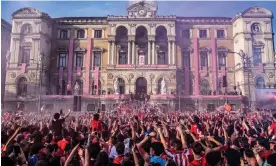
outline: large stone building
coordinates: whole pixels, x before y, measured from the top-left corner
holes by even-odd
[[[6,69],[6,62],[7,64],[6,57],[7,59],[6,55],[9,56],[10,45],[11,33],[11,25],[6,21],[2,19],[1,20],[1,78],[2,82],[1,87],[1,104],[2,104],[4,97],[5,91],[5,87]]]
[[[143,1],[130,4],[126,16],[52,18],[47,14],[32,8],[23,8],[13,13],[11,43],[11,59],[7,70],[5,98],[6,107],[19,106],[29,111],[38,108],[39,101],[49,109],[72,108],[76,110],[89,111],[98,108],[104,109],[109,108],[118,100],[128,100],[134,94],[150,94],[150,99],[172,109],[184,109],[210,109],[222,105],[227,101],[235,108],[239,108],[243,105],[248,103],[257,107],[256,96],[256,88],[274,87],[275,81],[275,61],[273,43],[272,20],[273,16],[270,10],[260,7],[251,7],[231,18],[225,17],[204,17],[158,16],[156,3]],[[243,71],[244,65],[238,53],[247,57],[252,57],[249,70]]]

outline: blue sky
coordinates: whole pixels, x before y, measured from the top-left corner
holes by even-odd
[[[1,9],[2,18],[11,23],[11,14],[17,10],[24,7],[33,7],[41,11],[48,13],[52,18],[60,17],[64,17],[93,16],[121,15],[127,15],[126,8],[130,2],[128,1],[66,1],[44,1],[40,2],[36,1],[33,2],[29,1],[2,1],[1,4],[2,5]],[[166,15],[189,16],[215,16],[234,17],[238,13],[243,11],[248,8],[252,6],[259,6],[264,7],[276,14],[276,2],[272,2],[244,1],[234,1],[230,2],[224,1],[219,2],[217,1],[212,2],[178,1],[158,1],[158,15]],[[274,32],[276,32],[276,18],[273,21]]]

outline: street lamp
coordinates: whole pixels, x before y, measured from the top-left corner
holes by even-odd
[[[43,75],[42,77],[43,71],[43,61],[44,55],[45,54],[41,53],[39,55],[39,60],[37,61],[34,59],[29,59],[31,60],[35,62],[36,62],[36,63],[39,68],[40,77],[39,80],[39,90],[38,103],[39,101],[37,111],[40,112],[41,104],[41,99],[42,83],[42,79]]]
[[[179,83],[177,87],[178,99],[179,100],[178,103],[179,101],[178,105],[179,103],[178,109],[180,112],[181,104],[181,94],[185,91],[181,89],[183,88],[182,87],[183,83],[181,83],[183,82]]]
[[[250,77],[249,79],[250,75],[249,73],[250,71],[251,61],[249,60],[253,57],[246,56],[244,52],[243,51],[243,50],[238,51],[240,52],[229,52],[227,53],[231,53],[239,55],[242,61],[243,67],[243,71],[248,73],[247,74],[248,80],[247,78],[248,84],[248,93],[249,103],[249,107],[251,107],[251,94],[250,81]]]

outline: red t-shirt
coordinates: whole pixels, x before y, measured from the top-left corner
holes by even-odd
[[[208,166],[206,160],[205,156],[201,156],[203,157],[199,160],[194,160],[191,162],[190,162],[188,166]]]
[[[121,165],[123,161],[124,157],[124,155],[120,155],[114,159],[113,164]]]
[[[100,120],[96,121],[97,120],[93,120],[91,121],[92,131],[102,132],[100,131],[102,131],[101,122]]]
[[[68,143],[68,140],[67,142],[64,138],[63,140],[58,141],[57,145],[63,150],[65,150],[65,148]]]
[[[264,160],[268,160],[267,159],[271,154],[272,156],[272,152],[267,150],[266,150],[259,152],[260,157]]]
[[[276,136],[276,122],[272,123],[274,124],[271,124],[270,128],[273,130],[273,135]]]

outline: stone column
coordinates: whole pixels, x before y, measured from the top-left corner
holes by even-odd
[[[171,62],[171,41],[168,41],[168,63],[170,66]]]
[[[132,41],[132,63],[134,66],[135,62],[135,41]]]
[[[69,89],[66,90],[72,91],[72,86],[71,88],[72,84],[72,72],[73,66],[74,50],[74,39],[70,39],[69,46],[69,54],[68,65],[67,82],[68,80],[67,84],[69,85]]]
[[[213,80],[213,91],[216,91],[217,93],[217,81],[218,83],[217,76],[217,52],[216,39],[214,38],[212,38],[212,68],[213,72],[212,70]]]
[[[111,57],[110,59],[111,54],[110,56],[111,46],[110,41],[108,41],[108,65],[110,65],[110,61]]]
[[[175,65],[175,41],[172,41],[172,64]]]
[[[112,65],[116,65],[117,57],[117,46],[114,41],[114,54],[113,52],[114,58],[112,63],[114,64]]]
[[[128,54],[127,58],[128,62],[127,64],[131,64],[131,60],[130,62],[131,56],[131,43],[132,42],[128,41]]]
[[[194,93],[195,91],[194,95],[199,95],[199,78],[200,80],[199,75],[199,55],[198,46],[199,48],[198,38],[194,38],[193,40],[194,52],[194,79],[195,83],[194,87],[195,89]]]
[[[148,41],[148,64],[147,62],[148,65],[152,63],[150,63],[151,55],[151,43],[152,42]]]
[[[88,37],[87,40],[87,49],[85,61],[85,80],[84,84],[83,91],[85,95],[89,95],[90,81],[90,72],[91,60],[90,62],[91,56],[93,45],[93,43],[91,37]],[[110,53],[110,50],[109,51]],[[92,64],[93,66],[93,63]]]
[[[155,46],[155,41],[152,41],[152,56],[151,54],[152,58],[152,64],[156,64],[156,59]]]
[[[114,41],[111,41],[111,65],[114,65],[114,57],[115,45]]]

